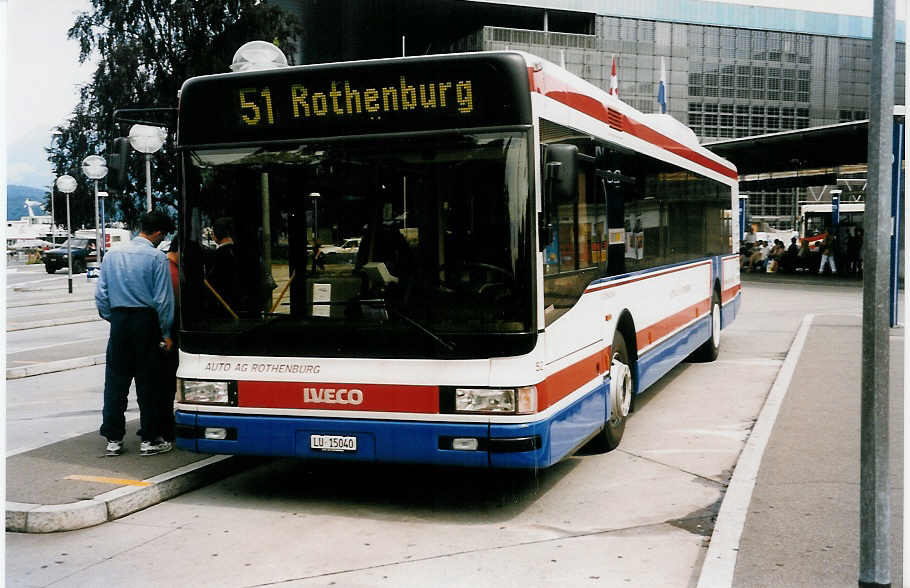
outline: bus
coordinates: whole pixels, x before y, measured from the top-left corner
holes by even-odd
[[[723,329],[733,322],[741,303],[736,215],[737,173],[733,165],[699,146],[694,134],[663,115],[645,115],[563,69],[528,53],[508,51],[383,59],[203,76],[186,81],[180,93],[178,140],[181,170],[179,362],[176,413],[178,447],[195,452],[368,462],[427,464],[491,468],[544,468],[585,447],[605,452],[619,445],[635,398],[683,359],[716,359]],[[321,256],[321,248],[359,237],[356,254]]]
[[[826,230],[830,230],[837,226],[839,233],[853,234],[855,230],[863,228],[864,208],[864,202],[840,202],[838,206],[838,216],[837,223],[834,223],[831,201],[822,203],[809,203],[800,205],[799,229],[801,238],[811,238],[823,234]]]

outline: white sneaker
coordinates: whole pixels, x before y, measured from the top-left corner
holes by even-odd
[[[117,456],[123,453],[123,444],[122,440],[109,440],[106,447],[106,456]]]
[[[173,444],[160,438],[153,442],[147,441],[142,441],[140,445],[140,455],[147,456],[170,452],[173,448]]]

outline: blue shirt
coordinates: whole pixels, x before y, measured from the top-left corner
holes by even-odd
[[[106,253],[102,262],[100,278],[96,287],[95,300],[100,316],[109,322],[112,308],[141,308],[146,307],[156,311],[163,338],[170,338],[174,311],[174,295],[172,290],[169,266],[166,255],[155,248],[149,240],[137,236],[124,246],[113,249]]]

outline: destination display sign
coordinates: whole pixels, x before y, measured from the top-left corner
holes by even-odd
[[[295,67],[240,74],[225,74],[191,79],[183,85],[180,102],[178,143],[181,147],[368,134],[530,124],[530,103],[526,65],[520,56],[513,54],[477,54]]]

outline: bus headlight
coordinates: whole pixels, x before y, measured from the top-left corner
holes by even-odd
[[[474,388],[455,388],[455,412],[477,413],[528,414],[537,412],[537,390],[535,385],[527,387],[502,389]]]
[[[219,381],[182,380],[182,401],[190,403],[221,404],[229,404],[229,382]]]

